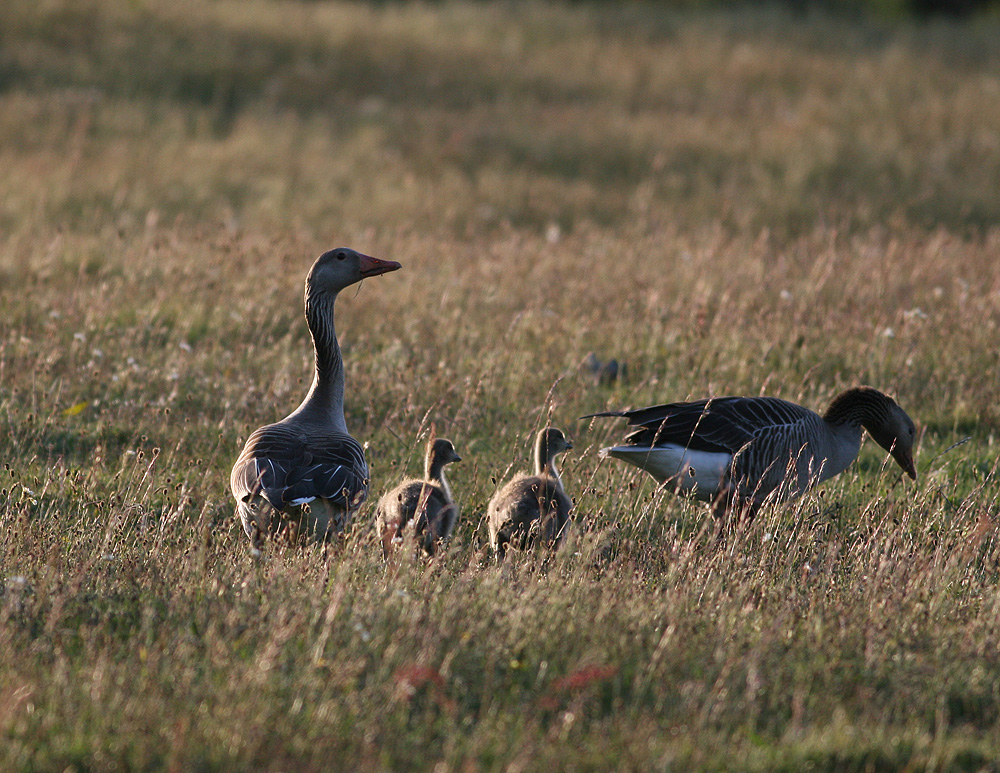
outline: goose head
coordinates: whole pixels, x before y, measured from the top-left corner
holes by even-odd
[[[557,455],[573,448],[572,444],[560,429],[553,427],[549,427],[540,431],[537,437],[536,446],[537,465],[541,468],[552,462]]]
[[[909,477],[915,480],[917,476],[913,454],[916,437],[916,428],[914,422],[897,404],[893,403],[884,417],[878,423],[866,428],[874,440],[890,454]]]
[[[428,459],[435,461],[443,466],[450,463],[461,461],[460,456],[449,439],[439,438],[433,441],[428,450]]]
[[[348,248],[341,247],[323,253],[314,263],[307,278],[307,288],[312,292],[323,292],[335,295],[345,288],[366,278],[381,275],[401,268],[401,264],[395,261],[383,260],[369,256]]]

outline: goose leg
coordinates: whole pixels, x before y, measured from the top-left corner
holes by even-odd
[[[380,509],[376,513],[376,528],[383,552],[383,558],[387,558],[391,556],[398,545],[398,543],[402,541],[400,524],[398,518],[386,513]]]
[[[721,488],[711,504],[712,513],[716,521],[716,534],[715,545],[720,546],[725,545],[727,525],[731,518],[734,501],[732,486],[728,484]]]
[[[458,516],[458,507],[454,503],[442,508],[438,514],[431,531],[436,542],[440,542],[449,538],[452,532]]]
[[[297,545],[300,535],[303,517],[296,519],[289,519],[285,530],[288,544],[291,546]]]
[[[510,533],[506,529],[502,529],[496,533],[494,550],[495,548],[496,562],[498,564],[502,564],[506,555],[506,554],[510,540]]]

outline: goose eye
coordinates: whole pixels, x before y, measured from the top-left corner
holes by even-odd
[[[338,260],[342,261],[346,259],[346,257],[347,257],[345,252],[338,252],[336,256]]]

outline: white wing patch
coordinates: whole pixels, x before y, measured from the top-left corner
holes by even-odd
[[[714,498],[729,476],[732,457],[730,453],[694,451],[675,444],[665,444],[654,447],[618,446],[601,449],[600,453],[602,457],[610,456],[624,461],[648,472],[661,483],[669,482],[683,492],[693,494],[696,498],[710,500]]]
[[[288,504],[291,506],[298,506],[309,503],[313,501],[318,497],[315,496],[311,496],[307,497],[302,497],[292,500]]]

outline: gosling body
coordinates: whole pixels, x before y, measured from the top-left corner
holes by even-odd
[[[547,428],[540,431],[536,437],[534,451],[534,474],[518,474],[498,491],[488,506],[487,519],[491,546],[499,561],[503,559],[509,547],[525,551],[538,540],[556,549],[564,539],[572,508],[572,501],[566,493],[555,463],[556,456],[573,447],[560,429]]]
[[[428,443],[425,458],[424,476],[423,480],[407,479],[381,497],[377,506],[375,528],[383,547],[383,555],[389,555],[395,546],[402,543],[406,532],[412,532],[418,543],[426,554],[433,555],[441,544],[450,538],[460,513],[445,474],[445,466],[462,460],[450,440],[439,438]]]

